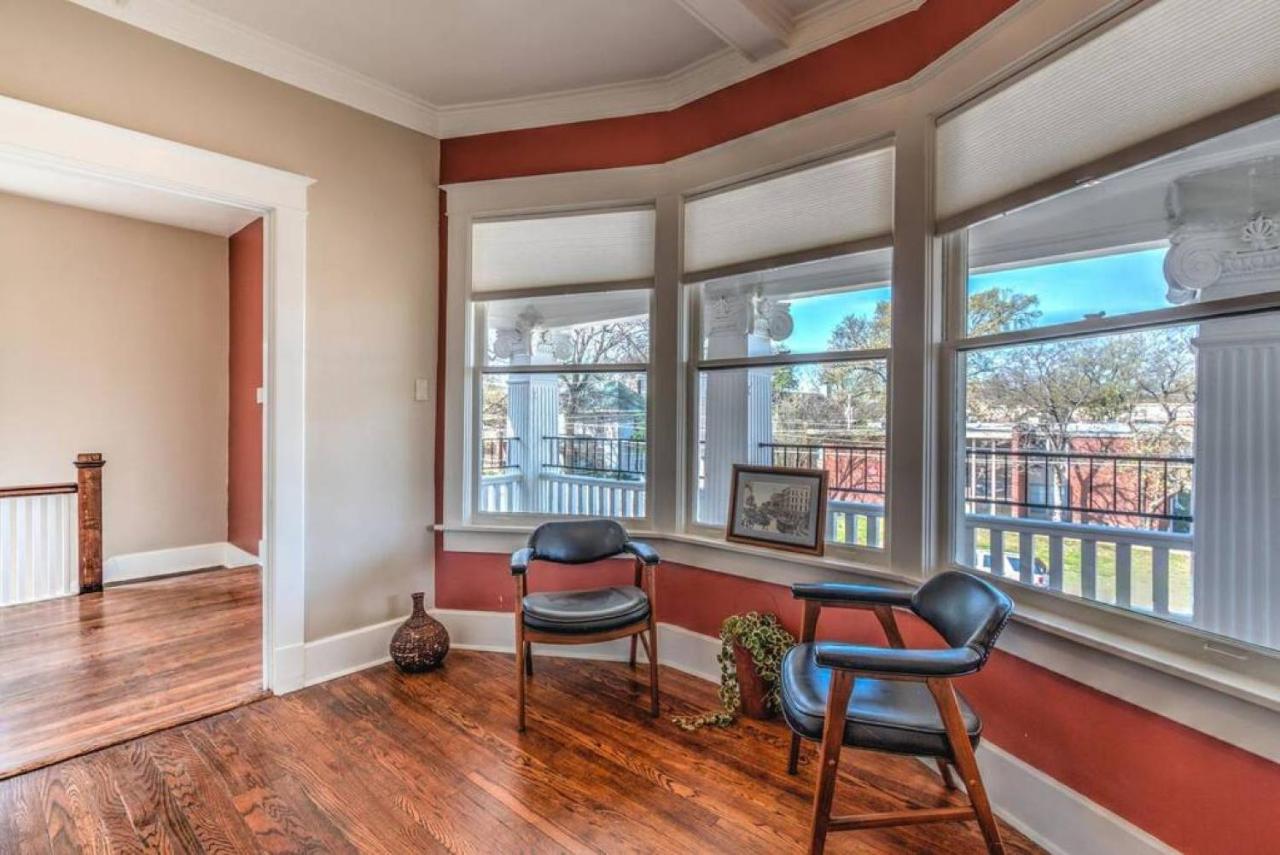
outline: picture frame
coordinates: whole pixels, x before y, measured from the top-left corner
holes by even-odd
[[[734,464],[732,474],[729,509],[725,536],[727,541],[819,556],[824,555],[828,475],[827,470]]]

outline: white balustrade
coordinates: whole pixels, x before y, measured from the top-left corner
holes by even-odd
[[[50,494],[0,497],[0,607],[78,594],[79,590],[77,496],[73,491]]]
[[[983,514],[968,514],[964,520],[960,564],[1016,578],[1025,583],[1123,607],[1149,610],[1159,616],[1187,620],[1192,618],[1192,534],[1186,533],[1057,522]],[[1188,577],[1180,582],[1180,596],[1171,600],[1171,567],[1175,564]],[[1136,591],[1134,584],[1140,575],[1145,580],[1149,571],[1149,590]],[[987,548],[980,557],[979,541],[985,537]],[[1139,564],[1146,565],[1140,574]]]
[[[522,511],[522,476],[520,471],[516,471],[495,475],[484,476],[481,480],[479,510],[489,513],[509,513]]]
[[[884,544],[884,506],[879,504],[839,501],[832,500],[827,503],[826,536],[827,542],[845,545],[854,545],[878,548]]]

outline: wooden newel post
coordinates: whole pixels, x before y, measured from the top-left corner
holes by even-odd
[[[79,580],[80,594],[101,591],[103,586],[102,503],[102,471],[105,461],[100,453],[82,453],[77,455],[78,520]]]

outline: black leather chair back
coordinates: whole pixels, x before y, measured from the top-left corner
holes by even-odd
[[[988,582],[958,571],[951,571],[933,577],[913,594],[911,607],[913,611],[932,626],[953,648],[972,647],[980,651],[984,661],[1013,610],[1013,604],[1009,597]]]
[[[536,559],[565,564],[583,564],[617,555],[623,552],[628,540],[628,534],[622,526],[613,520],[603,519],[545,523],[537,527],[529,538],[528,545],[533,551]]]

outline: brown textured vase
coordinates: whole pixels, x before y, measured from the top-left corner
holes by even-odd
[[[390,643],[390,654],[392,659],[401,670],[410,673],[417,673],[430,670],[440,665],[448,653],[450,641],[448,633],[443,624],[426,613],[424,606],[424,592],[412,593],[413,612],[409,619],[397,629]]]

